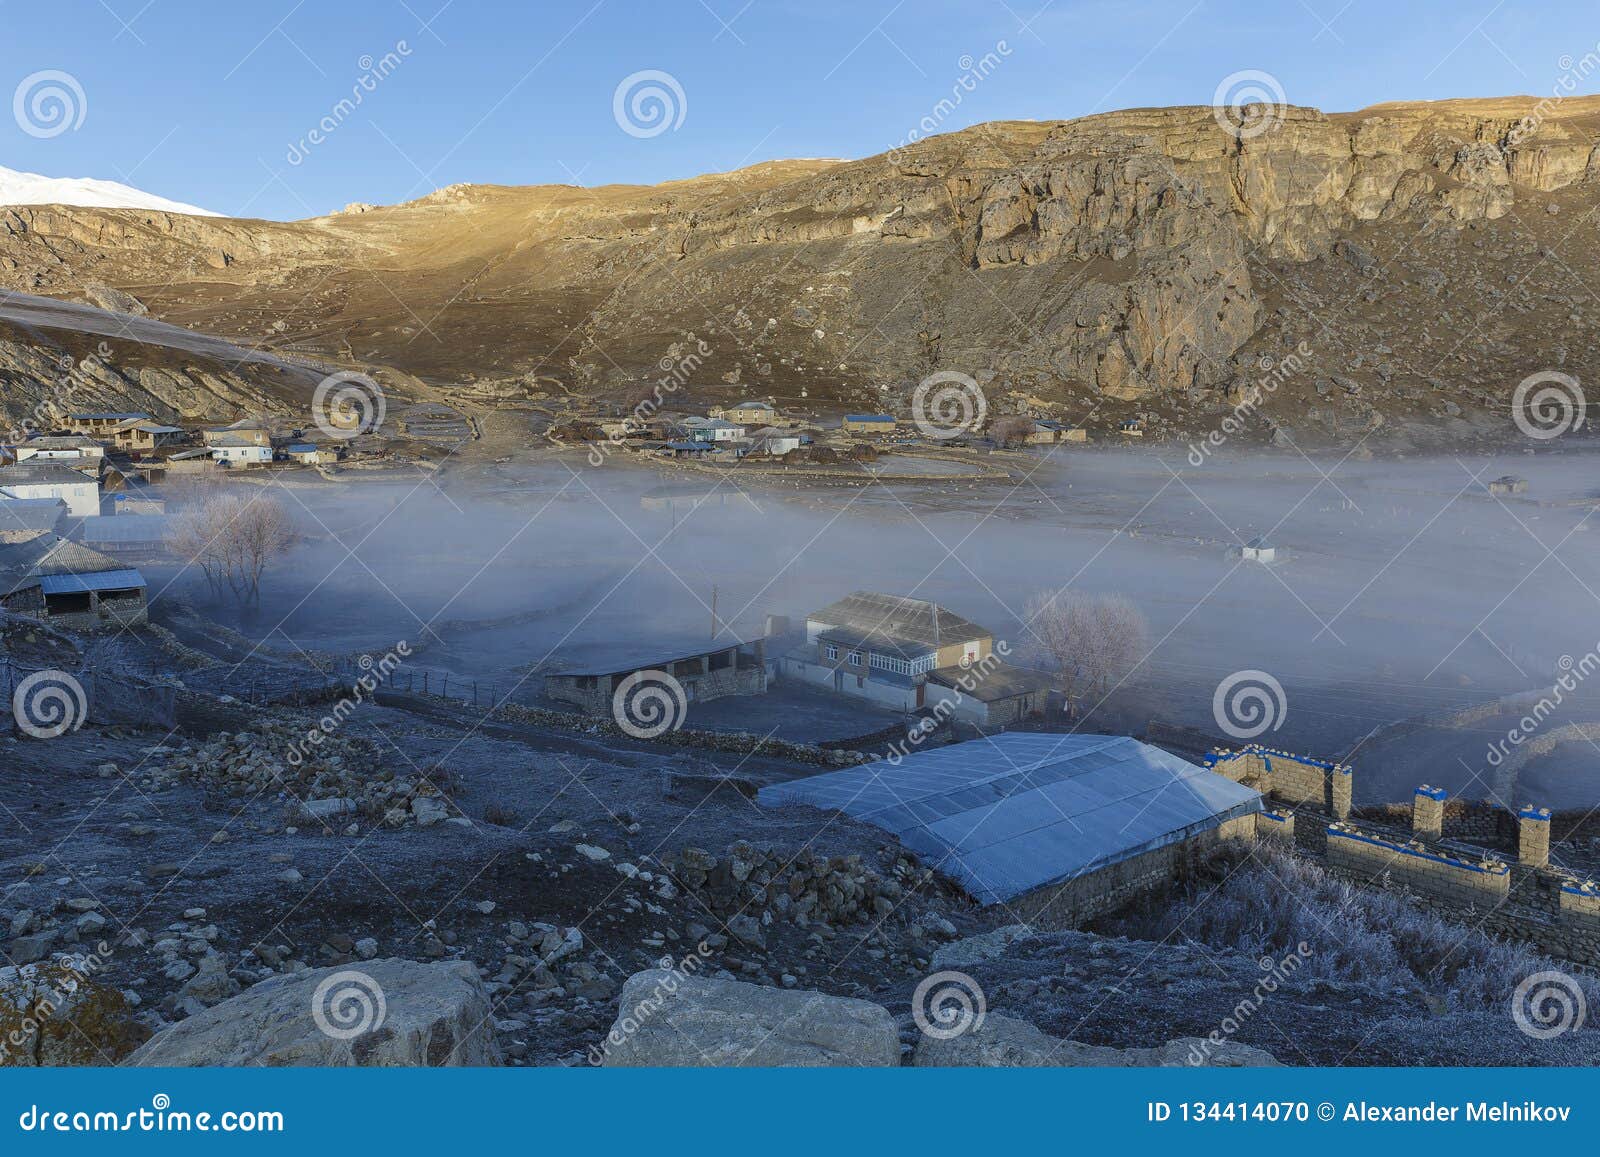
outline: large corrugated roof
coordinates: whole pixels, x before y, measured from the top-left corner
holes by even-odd
[[[890,639],[928,646],[957,644],[988,636],[989,631],[930,601],[874,592],[858,591],[807,616],[808,620],[853,632],[863,641],[871,638]]]
[[[1260,793],[1155,747],[1122,736],[1008,733],[908,755],[896,767],[882,761],[762,788],[757,799],[768,806],[801,803],[846,814],[883,829],[987,905],[1090,872],[1207,830],[1230,818],[1260,810]]]

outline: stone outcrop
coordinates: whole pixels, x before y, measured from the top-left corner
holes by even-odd
[[[136,1066],[488,1066],[502,1063],[493,1033],[491,1002],[474,966],[458,961],[425,964],[401,959],[363,961],[358,970],[338,967],[311,970],[270,978],[157,1034],[128,1058]]]
[[[886,1009],[866,1001],[830,996],[811,991],[776,989],[734,981],[691,976],[654,968],[630,976],[623,989],[618,1018],[601,1048],[607,1066],[897,1066],[901,1060],[896,1024]]]
[[[1121,1048],[1087,1045],[1050,1036],[1026,1021],[990,1012],[973,1029],[947,1039],[920,1035],[911,1062],[921,1067],[1040,1067],[1063,1066],[1092,1067],[1239,1067],[1277,1066],[1279,1062],[1264,1050],[1226,1040],[1216,1043],[1185,1037],[1154,1048]]]
[[[125,997],[115,989],[99,984],[91,976],[96,969],[81,956],[66,956],[24,965],[0,967],[0,1067],[19,1066],[116,1065],[146,1034],[134,1020]]]

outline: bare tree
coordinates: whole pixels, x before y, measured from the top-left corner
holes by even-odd
[[[241,604],[259,605],[262,575],[273,560],[287,551],[294,535],[288,514],[277,500],[259,496],[248,499],[233,495],[221,495],[184,509],[170,521],[167,539],[170,549],[201,569],[215,597],[229,590]]]
[[[244,603],[259,605],[261,578],[268,565],[280,555],[286,553],[293,539],[292,524],[284,507],[274,499],[258,498],[244,504],[237,517],[230,524],[233,545],[232,552],[235,595]]]
[[[1069,589],[1042,593],[1030,600],[1026,611],[1031,630],[1048,653],[1056,660],[1066,680],[1063,690],[1070,700],[1080,693],[1107,693],[1113,681],[1127,678],[1147,651],[1148,627],[1144,615],[1123,595],[1096,595]]]
[[[219,526],[214,517],[216,499],[208,502],[186,503],[181,510],[170,518],[167,525],[166,542],[169,549],[190,565],[198,566],[205,577],[213,597],[220,598],[224,591],[226,579],[226,550],[219,537]]]
[[[998,445],[1005,446],[1017,443],[1025,443],[1028,436],[1032,434],[1034,429],[1033,419],[1025,415],[1006,415],[997,418],[990,424],[988,434]]]

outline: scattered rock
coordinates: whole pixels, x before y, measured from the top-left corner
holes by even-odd
[[[1047,1067],[1051,1066],[1108,1067],[1219,1067],[1276,1066],[1280,1063],[1266,1051],[1231,1041],[1216,1044],[1197,1038],[1181,1038],[1155,1048],[1117,1048],[1082,1044],[1049,1036],[1028,1022],[992,1012],[973,1028],[947,1039],[920,1034],[911,1063],[924,1067]]]

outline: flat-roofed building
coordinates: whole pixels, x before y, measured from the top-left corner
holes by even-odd
[[[628,644],[600,649],[584,662],[569,665],[544,676],[544,694],[552,700],[568,703],[596,716],[626,713],[625,699],[630,688],[648,682],[664,688],[670,697],[682,696],[675,708],[679,725],[688,704],[730,696],[760,694],[768,689],[764,638],[748,641],[737,640],[690,644]]]
[[[844,417],[840,428],[845,432],[850,433],[882,436],[895,434],[897,422],[893,415],[882,414],[853,414]]]

